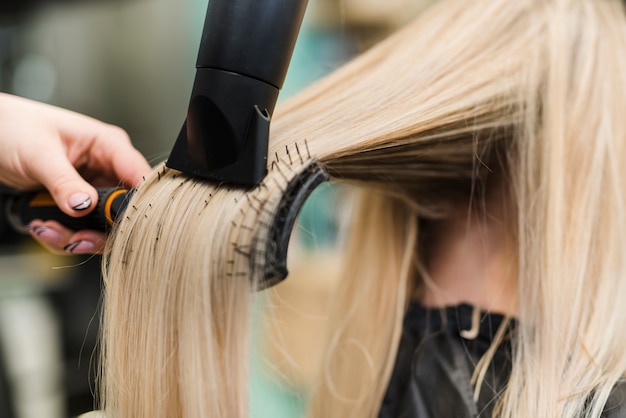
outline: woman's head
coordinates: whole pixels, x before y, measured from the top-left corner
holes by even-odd
[[[618,307],[626,295],[625,196],[626,127],[621,116],[626,104],[626,24],[622,3],[616,0],[448,0],[438,4],[389,39],[280,107],[273,116],[267,176],[258,188],[244,190],[188,178],[159,166],[139,189],[111,239],[105,265],[106,294],[104,344],[105,406],[116,416],[204,416],[209,409],[216,416],[245,416],[252,290],[266,272],[266,253],[273,248],[271,229],[289,183],[309,176],[311,165],[319,166],[335,180],[359,187],[360,210],[355,211],[345,257],[346,268],[337,295],[326,363],[313,403],[313,416],[375,416],[393,364],[408,287],[423,286],[427,273],[419,250],[424,244],[419,231],[420,222],[450,216],[459,206],[481,210],[490,183],[502,184],[511,213],[510,233],[515,239],[519,282],[516,303],[519,307],[520,325],[514,344],[514,365],[509,386],[501,401],[502,416],[574,416],[588,410],[598,416],[611,387],[626,369],[620,325],[626,321],[626,312]]]

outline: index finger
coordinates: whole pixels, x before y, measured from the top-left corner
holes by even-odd
[[[133,146],[127,133],[122,129],[117,126],[101,123],[100,129],[92,131],[93,137],[91,142],[91,146],[83,152],[87,152],[87,165],[89,170],[105,174],[118,180],[121,185],[128,187],[136,187],[151,170],[150,165],[140,152]]]

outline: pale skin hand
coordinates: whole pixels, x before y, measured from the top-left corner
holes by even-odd
[[[132,146],[128,136],[122,129],[70,111],[6,94],[0,92],[0,182],[16,189],[29,190],[46,187],[61,210],[71,216],[84,216],[93,210],[97,202],[97,193],[94,186],[116,186],[135,187],[150,170],[150,166],[141,154]],[[105,240],[104,234],[94,231],[71,231],[52,221],[35,220],[31,223],[29,231],[33,237],[50,250],[57,253],[96,253],[101,251]]]

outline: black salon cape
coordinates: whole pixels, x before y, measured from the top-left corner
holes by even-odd
[[[478,334],[472,339],[462,338],[460,331],[472,329],[472,306],[462,305],[445,309],[445,316],[440,309],[427,309],[417,304],[412,304],[405,317],[402,336],[392,377],[379,414],[379,418],[491,418],[499,395],[505,388],[511,368],[510,342],[508,338],[500,345],[488,370],[477,403],[473,398],[473,387],[470,380],[476,364],[489,347],[504,317],[497,314],[481,312]],[[626,418],[626,383],[621,383],[613,391],[602,416],[608,418]],[[504,334],[509,336],[517,324],[513,320]]]

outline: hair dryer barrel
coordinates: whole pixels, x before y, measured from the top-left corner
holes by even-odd
[[[306,7],[307,0],[240,0],[218,1],[210,0],[207,11],[197,63],[198,68],[212,68],[224,70],[256,78],[281,89],[284,81]]]

